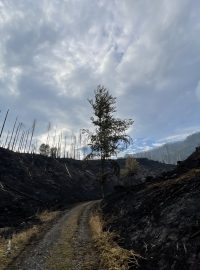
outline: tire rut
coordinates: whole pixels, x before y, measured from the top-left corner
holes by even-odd
[[[98,255],[94,247],[93,241],[92,240],[91,233],[89,225],[89,219],[91,212],[91,211],[96,203],[95,202],[87,205],[84,209],[79,219],[79,225],[75,235],[77,235],[76,236],[73,243],[74,254],[74,258],[72,264],[72,270],[94,270],[98,269]]]

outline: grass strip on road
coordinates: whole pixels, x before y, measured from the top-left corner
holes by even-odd
[[[46,269],[51,270],[71,270],[73,257],[73,245],[72,245],[78,225],[78,222],[83,209],[86,206],[82,204],[73,209],[68,217],[64,223],[63,223],[61,231],[60,236],[57,243],[55,244],[50,253],[46,263]]]

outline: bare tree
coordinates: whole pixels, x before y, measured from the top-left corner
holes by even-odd
[[[18,129],[16,135],[16,136],[14,140],[13,147],[13,152],[15,149],[15,147],[17,144],[20,132],[23,125],[22,123],[19,123]]]
[[[5,149],[9,138],[10,132],[9,130],[8,130],[5,142],[3,146]]]
[[[12,140],[15,129],[18,119],[18,117],[16,117],[13,127],[10,139],[8,146],[8,149],[10,149],[10,147]]]
[[[24,152],[25,154],[27,146],[29,136],[30,130],[27,130],[25,138]]]
[[[1,138],[5,125],[9,111],[9,108],[6,113],[6,115],[4,119],[4,120],[0,133],[0,138]]]
[[[32,141],[35,129],[36,124],[36,120],[34,119],[32,127],[32,129],[30,141],[28,149],[28,153],[29,153]]]
[[[20,152],[21,151],[24,138],[25,134],[25,131],[22,131],[22,132],[19,144],[18,148],[18,152]]]
[[[49,138],[51,126],[51,123],[49,122],[47,130],[47,136],[46,145],[50,144],[49,143]]]

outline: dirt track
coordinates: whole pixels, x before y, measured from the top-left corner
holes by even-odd
[[[90,202],[81,204],[67,211],[45,235],[39,242],[29,246],[27,248],[13,263],[8,269],[11,270],[59,270],[64,269],[75,270],[93,270],[98,269],[98,257],[92,242],[88,223],[91,210],[97,202]]]

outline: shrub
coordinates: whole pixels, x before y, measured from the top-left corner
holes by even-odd
[[[127,158],[125,162],[125,168],[123,169],[121,169],[121,175],[124,176],[132,176],[136,175],[139,169],[139,164],[136,159],[131,156],[127,157]]]

